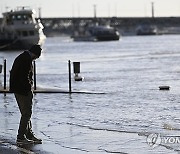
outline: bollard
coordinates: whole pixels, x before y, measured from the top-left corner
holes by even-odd
[[[71,93],[72,92],[71,87],[71,61],[69,59],[68,63],[69,75],[69,93]]]
[[[4,91],[6,88],[6,59],[4,59]]]
[[[76,75],[74,77],[75,81],[81,81],[84,79],[82,77],[78,75],[80,72],[80,62],[73,62],[74,74]]]
[[[34,63],[33,69],[34,67],[34,90],[36,90],[36,64],[34,60],[33,65]]]
[[[0,64],[0,73],[2,73],[2,64]]]

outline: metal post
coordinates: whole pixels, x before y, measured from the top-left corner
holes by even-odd
[[[71,87],[71,61],[69,59],[68,63],[69,75],[69,93],[71,93],[72,92]]]
[[[151,5],[152,9],[152,18],[154,18],[154,2],[151,3],[152,7]]]
[[[4,59],[4,89],[6,89],[6,59]]]
[[[95,4],[93,5],[94,9],[94,18],[96,18],[96,5]]]
[[[36,65],[35,61],[33,62],[34,66],[34,90],[36,90]]]

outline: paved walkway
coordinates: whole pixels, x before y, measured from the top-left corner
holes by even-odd
[[[0,154],[64,154],[86,154],[84,153],[93,154],[120,153],[121,154],[166,154],[164,153],[173,154],[178,154],[179,151],[176,151],[176,148],[174,149],[161,145],[157,145],[157,147],[153,148],[147,144],[147,139],[148,133],[132,132],[121,131],[110,129],[105,129],[98,126],[90,126],[87,124],[80,125],[81,121],[74,123],[73,120],[71,121],[72,116],[67,114],[63,115],[60,111],[58,115],[54,115],[58,118],[53,118],[53,112],[50,110],[42,110],[40,105],[39,107],[37,103],[33,104],[36,105],[35,109],[40,108],[42,112],[34,112],[32,119],[33,125],[33,130],[37,136],[43,139],[43,144],[36,144],[21,146],[16,146],[16,139],[17,131],[19,123],[20,116],[18,108],[14,98],[11,94],[7,94],[4,98],[4,94],[0,94]],[[34,101],[39,98],[36,96]],[[64,117],[69,116],[68,120]],[[48,97],[48,95],[44,95],[44,97]]]

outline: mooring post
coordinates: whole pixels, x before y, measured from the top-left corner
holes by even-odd
[[[71,87],[71,61],[69,59],[68,63],[69,75],[69,93],[71,93],[72,92]]]
[[[4,91],[6,88],[6,59],[4,59]]]
[[[34,67],[34,90],[36,90],[36,64],[34,60],[33,65],[34,63],[33,69]]]

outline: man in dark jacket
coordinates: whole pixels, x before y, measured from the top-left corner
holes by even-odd
[[[13,64],[12,68],[10,72],[10,91],[14,93],[19,109],[21,113],[21,117],[18,132],[17,139],[17,143],[42,143],[42,140],[37,138],[34,134],[32,130],[31,118],[32,112],[32,101],[33,95],[32,90],[33,80],[32,78],[33,74],[33,70],[32,61],[40,57],[41,53],[41,49],[40,45],[33,45],[30,49],[29,51],[25,51],[18,56],[15,60]]]

